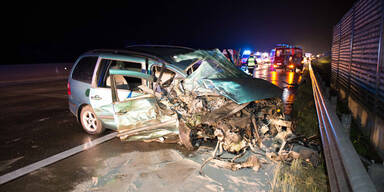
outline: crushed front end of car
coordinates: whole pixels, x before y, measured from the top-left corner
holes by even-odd
[[[174,56],[175,62],[189,60],[193,64],[198,66],[186,79],[167,79],[167,83],[158,78],[153,89],[147,89],[142,91],[153,94],[157,101],[159,109],[162,114],[176,115],[179,132],[180,141],[187,148],[192,150],[199,146],[204,140],[217,138],[221,144],[220,148],[232,153],[239,153],[250,145],[259,142],[260,134],[266,134],[266,132],[277,133],[279,129],[271,123],[270,119],[280,120],[285,121],[282,107],[282,103],[280,99],[282,92],[280,88],[264,80],[252,78],[236,67],[229,61],[225,57],[220,51],[216,50],[209,51],[200,50],[187,54]],[[132,140],[131,138],[121,134],[122,138]],[[260,132],[261,127],[269,130]],[[156,135],[151,130],[151,134]]]
[[[170,117],[176,118],[175,125],[176,129],[166,129],[172,130],[169,135],[158,133],[154,127],[159,127],[163,121],[159,120],[159,125],[152,126],[148,133],[152,135],[136,137],[134,131],[130,134],[119,134],[123,140],[135,140],[144,138],[157,139],[161,134],[160,141],[166,141],[169,136],[178,134],[179,142],[191,151],[197,148],[206,140],[218,140],[212,158],[207,160],[219,160],[221,155],[225,152],[235,155],[231,160],[221,161],[218,165],[234,170],[250,166],[256,170],[261,166],[258,158],[252,155],[246,161],[240,162],[235,161],[249,151],[257,153],[261,152],[269,159],[273,161],[282,161],[289,160],[299,157],[287,148],[292,145],[290,141],[296,137],[292,131],[292,122],[287,121],[283,111],[282,90],[278,87],[267,81],[250,77],[225,58],[223,54],[217,50],[208,51],[198,50],[187,54],[173,56],[175,62],[190,61],[192,72],[185,78],[179,78],[173,74],[164,75],[166,70],[162,70],[153,84],[153,89],[141,87],[142,91],[147,94],[151,94],[156,101],[156,110],[159,118]],[[165,132],[163,128],[157,130]],[[147,130],[143,127],[142,131]]]

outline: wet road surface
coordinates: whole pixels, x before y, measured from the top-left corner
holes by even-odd
[[[285,109],[285,111],[284,111],[286,115],[290,115],[292,110],[292,106],[295,98],[295,94],[297,87],[297,86],[301,81],[302,77],[301,72],[286,71],[283,69],[278,69],[274,70],[270,64],[264,64],[266,65],[262,65],[256,70],[255,70],[253,75],[255,78],[259,78],[264,79],[283,89],[283,93],[282,98],[284,103]]]
[[[83,132],[79,124],[73,115],[69,112],[66,93],[66,81],[52,81],[50,82],[2,87],[2,91],[0,95],[0,121],[2,125],[0,129],[0,175],[2,175],[51,156],[97,138],[97,136],[90,136]],[[72,190],[74,185],[91,177],[96,169],[88,168],[94,166],[98,166],[96,159],[100,160],[106,157],[117,156],[122,152],[143,151],[153,151],[170,148],[178,150],[183,154],[189,154],[184,149],[176,144],[167,144],[136,142],[127,143],[122,145],[118,139],[114,139],[89,150],[19,178],[0,186],[0,191],[19,191],[30,190],[49,191],[56,190],[63,191]],[[295,86],[301,79],[300,73],[290,72],[286,72],[282,70],[272,71],[269,65],[261,65],[254,73],[254,77],[265,79],[282,88],[283,88],[283,98],[286,108],[285,113],[289,114],[294,100]]]
[[[81,144],[95,138],[84,133],[73,115],[69,112],[66,89],[66,81],[60,80],[58,81],[44,82],[22,85],[15,85],[1,88],[0,101],[0,120],[1,124],[0,131],[0,175],[1,175],[25,166]]]

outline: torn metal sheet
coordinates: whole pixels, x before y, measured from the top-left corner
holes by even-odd
[[[115,118],[118,128],[119,131],[126,128],[134,127],[137,123],[152,120],[157,118],[157,113],[155,105],[156,101],[154,97],[148,97],[148,98],[128,100],[128,101],[121,102],[114,104]]]
[[[267,98],[278,97],[282,95],[282,90],[278,87],[265,80],[261,79],[249,78],[226,78],[224,79],[207,79],[201,81],[206,85],[213,85],[217,92],[226,97],[234,101],[238,104],[241,104],[253,101]]]
[[[164,125],[159,128],[152,130],[147,130],[139,132],[137,132],[133,134],[125,134],[127,133],[119,134],[119,136],[120,138],[125,141],[137,141],[153,139],[163,137],[170,135],[175,135],[179,134],[179,131],[177,125],[176,127],[174,122],[171,123],[174,125],[170,125],[166,126]]]
[[[118,135],[121,139],[131,141],[135,140],[152,139],[171,134],[178,134],[177,123],[177,117],[174,115],[167,115],[161,112],[157,105],[157,102],[155,98],[149,95],[139,98],[135,98],[127,101],[116,103],[114,105],[115,117],[115,121],[117,125]]]
[[[201,65],[185,80],[184,87],[190,91],[198,95],[208,92],[214,92],[224,96],[234,101],[239,104],[247,103],[247,102],[274,97],[281,97],[282,91],[280,88],[265,80],[252,78],[236,67],[218,50],[208,51],[199,50],[188,54],[179,55],[174,59],[178,61],[189,59],[200,59]]]

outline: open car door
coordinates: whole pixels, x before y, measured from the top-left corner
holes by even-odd
[[[111,84],[112,104],[114,115],[114,119],[120,139],[129,141],[151,139],[173,134],[178,134],[177,121],[177,115],[166,115],[158,106],[155,96],[149,93],[135,94],[136,96],[121,99],[118,94],[119,94],[116,87],[115,78],[118,75],[143,79],[147,82],[153,82],[152,76],[141,72],[125,70],[111,69],[110,74],[112,78]]]

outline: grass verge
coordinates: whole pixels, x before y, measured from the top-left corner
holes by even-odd
[[[292,116],[294,120],[295,128],[295,133],[298,135],[303,135],[306,137],[314,136],[314,135],[318,136],[320,135],[319,131],[317,118],[315,106],[313,98],[312,87],[310,78],[308,70],[305,70],[302,76],[302,80],[303,79],[296,92],[296,97],[293,106]]]
[[[306,163],[299,159],[296,159],[289,165],[281,163],[276,167],[273,181],[271,182],[272,191],[288,192],[295,191],[329,191],[328,179],[326,173],[324,159],[321,159],[320,166],[315,167],[310,164]],[[302,76],[302,80],[296,92],[296,96],[294,104],[293,103],[292,117],[295,127],[294,131],[296,135],[307,137],[316,136],[320,137],[316,111],[313,97],[311,81],[310,79],[308,70],[305,70]]]
[[[309,191],[318,192],[329,191],[327,181],[327,177],[324,172],[324,168],[323,164],[315,169],[311,164],[303,163],[301,159],[297,159],[292,161],[291,165],[282,164],[282,163],[277,166],[275,170],[274,177],[271,184],[271,191],[276,192],[298,192],[296,191],[304,192]]]
[[[312,66],[313,66],[315,70],[322,78],[322,79],[328,87],[330,85],[330,81],[331,67],[331,59],[328,55],[327,57],[322,57],[318,59],[312,60]]]

